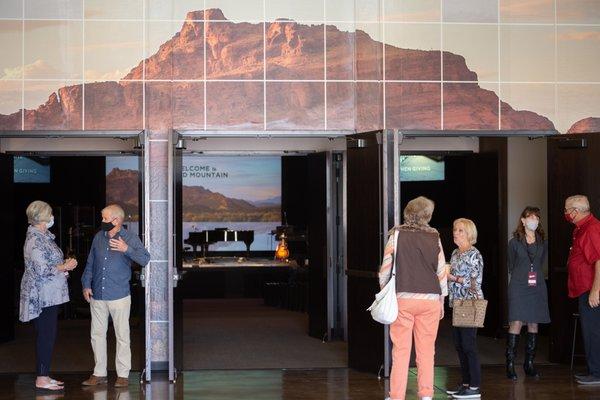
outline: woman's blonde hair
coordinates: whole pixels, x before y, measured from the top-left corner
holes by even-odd
[[[28,223],[32,225],[36,225],[42,222],[49,222],[52,215],[52,209],[50,205],[46,202],[37,200],[30,203],[26,210],[26,214],[28,219]]]
[[[475,223],[471,220],[466,218],[459,218],[454,221],[453,225],[454,229],[458,224],[462,225],[467,235],[467,238],[471,245],[476,244],[478,235],[477,230]]]
[[[404,217],[404,223],[409,224],[426,225],[430,222],[434,209],[435,205],[433,201],[423,196],[420,196],[408,202],[404,209],[403,213]]]

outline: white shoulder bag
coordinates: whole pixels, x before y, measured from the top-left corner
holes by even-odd
[[[383,324],[390,324],[397,320],[398,312],[398,305],[397,301],[395,272],[396,272],[396,250],[398,235],[398,230],[395,230],[394,235],[394,251],[393,256],[391,276],[387,284],[375,295],[375,300],[367,310],[371,312],[372,318],[376,321]]]

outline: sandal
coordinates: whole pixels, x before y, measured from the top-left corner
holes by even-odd
[[[49,382],[51,383],[49,384],[53,384],[59,386],[64,386],[64,382],[56,380],[51,378]]]
[[[47,392],[56,392],[63,391],[64,387],[57,384],[51,382],[44,385],[40,386],[35,385],[36,391]]]

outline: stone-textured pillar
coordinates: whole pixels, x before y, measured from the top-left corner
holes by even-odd
[[[147,175],[145,179],[146,191],[146,200],[147,242],[151,256],[151,260],[147,269],[146,288],[147,293],[146,316],[147,320],[146,363],[147,368],[149,362],[152,371],[163,370],[168,370],[169,352],[169,318],[169,307],[171,300],[169,296],[170,274],[169,251],[169,192],[168,165],[170,146],[169,136],[171,132],[172,120],[171,112],[172,82],[147,82],[145,88],[146,132],[147,136],[145,154],[147,158]]]

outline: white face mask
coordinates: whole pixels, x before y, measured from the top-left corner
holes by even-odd
[[[535,220],[528,220],[530,219],[526,220],[526,228],[532,231],[536,231],[538,227],[539,223],[539,221]]]
[[[50,229],[54,224],[54,218],[55,217],[51,216],[49,221],[47,222],[46,227],[48,229]]]

